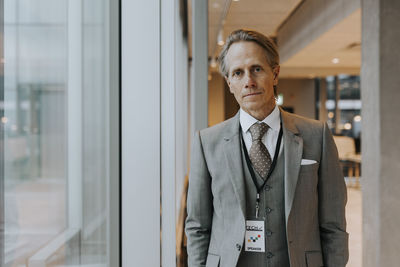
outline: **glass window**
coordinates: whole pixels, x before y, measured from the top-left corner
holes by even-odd
[[[109,216],[110,180],[119,178],[110,176],[110,120],[119,118],[110,118],[109,96],[110,92],[109,45],[109,0],[4,0],[4,93],[0,107],[3,115],[1,121],[4,133],[4,186],[0,193],[4,201],[4,209],[0,210],[4,219],[2,249],[1,266],[46,266],[85,265],[108,266],[109,260],[110,220]]]
[[[344,75],[340,75],[336,77],[332,76],[326,78],[327,84],[327,97],[326,106],[328,114],[328,118],[327,122],[331,129],[335,134],[348,136],[359,140],[361,133],[361,101],[360,78],[359,76]],[[338,83],[337,90],[338,88],[338,101],[336,101],[336,83]],[[335,114],[336,103],[338,106],[338,114]]]

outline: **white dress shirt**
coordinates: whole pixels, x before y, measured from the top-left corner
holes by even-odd
[[[267,132],[262,138],[262,142],[266,147],[272,159],[273,159],[275,151],[280,129],[280,124],[281,120],[280,115],[280,111],[277,105],[276,105],[273,111],[263,121],[259,121],[246,112],[242,109],[240,109],[240,123],[242,130],[242,134],[247,151],[249,152],[250,148],[252,144],[252,138],[249,129],[254,123],[259,123],[263,122],[267,124],[270,128]],[[283,137],[282,139],[279,153],[281,153],[283,145]]]

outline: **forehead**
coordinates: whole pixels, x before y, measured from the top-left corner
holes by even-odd
[[[265,49],[257,43],[250,41],[238,41],[240,42],[233,43],[230,47],[227,53],[226,58],[227,65],[229,70],[232,68],[238,67],[242,65],[252,65],[256,64],[261,65],[268,64],[268,62]]]

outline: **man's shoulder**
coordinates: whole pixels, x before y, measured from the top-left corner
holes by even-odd
[[[282,115],[286,117],[288,120],[292,121],[297,125],[305,125],[311,127],[317,127],[319,128],[324,125],[324,123],[318,120],[313,119],[296,114],[287,112],[288,111],[283,111],[283,113]]]
[[[236,121],[236,117],[232,117],[224,121],[209,127],[204,129],[200,130],[200,133],[202,136],[207,135],[213,135],[211,136],[219,135],[223,135],[227,133],[237,123]]]
[[[233,117],[228,119],[222,122],[207,128],[200,130],[200,135],[202,139],[211,140],[220,139],[224,137],[230,137],[229,135],[235,134],[239,132],[239,123],[238,118],[239,117],[235,116]]]
[[[324,123],[318,120],[313,119],[296,114],[285,112],[286,116],[287,116],[292,120],[295,122],[296,126],[300,126],[303,125],[307,127],[315,127],[319,128],[323,127],[323,125]]]
[[[320,121],[302,116],[295,114],[284,112],[283,117],[284,123],[287,128],[290,124],[289,128],[292,129],[297,129],[297,130],[303,138],[312,138],[310,139],[316,138],[320,136],[322,136],[324,129],[324,125],[325,123]]]

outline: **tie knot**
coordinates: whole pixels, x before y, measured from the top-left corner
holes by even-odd
[[[257,140],[261,140],[261,139],[266,132],[268,131],[269,127],[266,123],[262,122],[263,123],[255,123],[251,126],[249,130],[251,134],[253,142]]]

